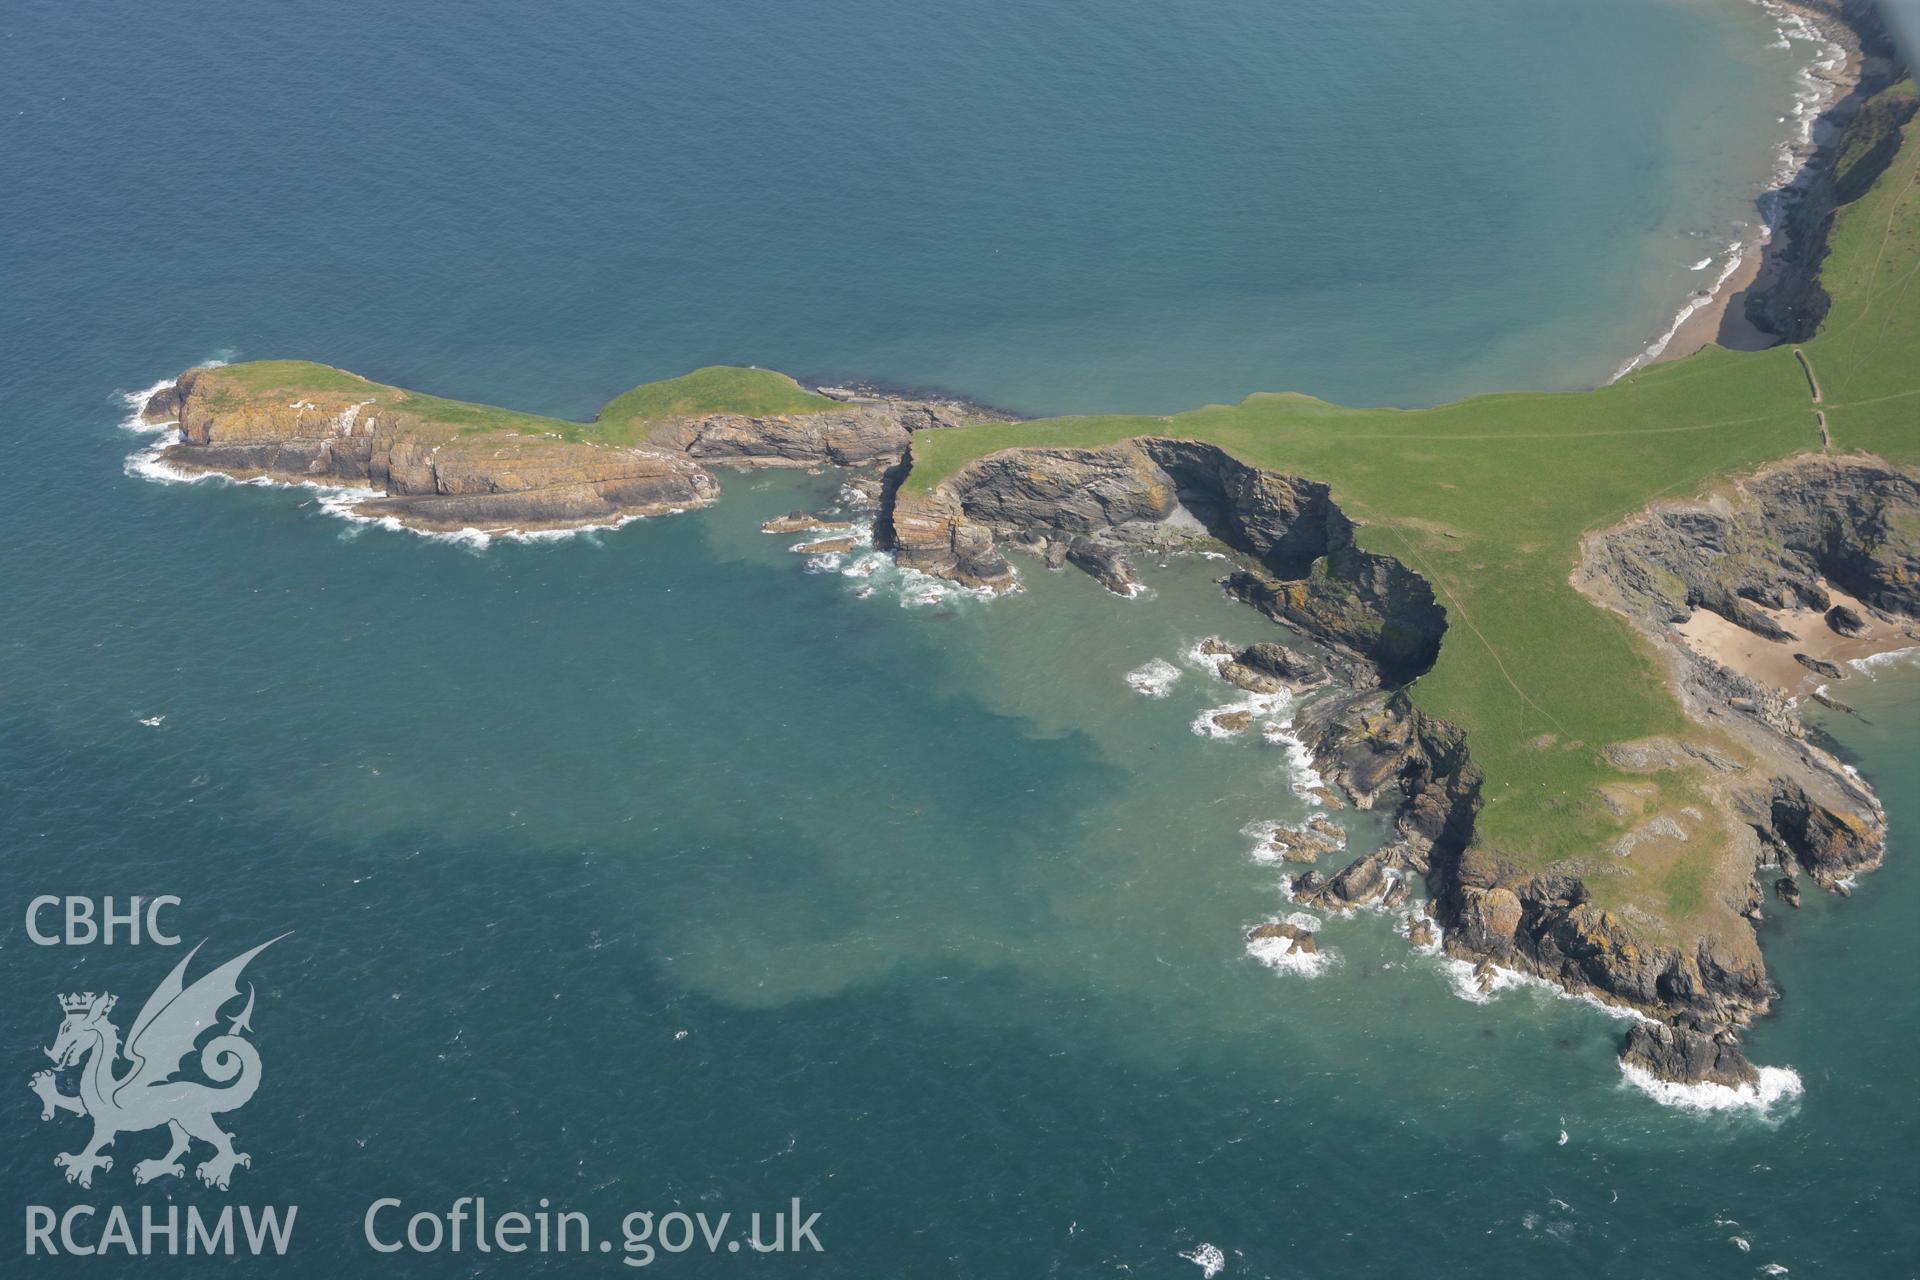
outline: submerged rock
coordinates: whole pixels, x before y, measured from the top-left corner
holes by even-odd
[[[1277,921],[1260,925],[1249,931],[1246,938],[1251,941],[1274,939],[1286,939],[1290,944],[1286,950],[1286,954],[1318,955],[1319,947],[1313,932],[1286,921]]]
[[[797,544],[790,549],[797,553],[812,555],[818,554],[841,553],[852,550],[860,545],[860,539],[852,536],[841,536],[820,539],[815,541]]]
[[[854,527],[851,522],[826,518],[795,509],[784,516],[772,518],[763,523],[761,527],[762,532],[770,534],[786,534],[810,532],[829,532],[849,530]]]
[[[1345,830],[1322,815],[1315,815],[1299,827],[1280,827],[1268,839],[1267,852],[1285,861],[1307,864],[1316,863],[1322,855],[1344,849],[1347,838]]]

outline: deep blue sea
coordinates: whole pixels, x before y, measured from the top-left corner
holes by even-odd
[[[1761,1114],[1662,1107],[1624,1083],[1613,1061],[1621,1023],[1526,987],[1478,1004],[1378,916],[1321,922],[1324,964],[1289,970],[1248,954],[1242,931],[1289,909],[1249,832],[1305,813],[1285,751],[1194,734],[1194,718],[1231,697],[1187,654],[1207,634],[1252,641],[1271,625],[1220,597],[1205,561],[1148,567],[1151,598],[1123,604],[1081,576],[1030,572],[1027,592],[989,604],[794,554],[761,520],[834,500],[835,477],[724,473],[717,506],[563,541],[477,547],[342,524],[303,491],[135,478],[124,394],[202,360],[303,356],[438,393],[581,417],[630,384],[718,361],[953,391],[1022,412],[1165,410],[1289,388],[1354,403],[1420,404],[1484,389],[1593,385],[1656,337],[1753,217],[1813,48],[1741,0],[1182,0],[734,3],[108,5],[29,1],[0,8],[0,714],[0,958],[0,1275],[622,1275],[641,1259],[619,1229],[629,1212],[771,1218],[799,1198],[822,1252],[654,1251],[650,1265],[678,1275],[1328,1277],[1913,1275],[1918,1257],[1920,981],[1910,960],[1920,672],[1890,663],[1845,690],[1861,713],[1828,726],[1887,798],[1896,845],[1849,902],[1815,896],[1764,934],[1786,1000],[1748,1041],[1756,1061],[1796,1070],[1804,1091]],[[179,896],[166,919],[210,964],[292,929],[251,966],[262,1089],[226,1122],[253,1159],[226,1190],[131,1175],[165,1138],[128,1133],[88,1190],[53,1166],[84,1132],[29,1093],[70,991],[116,992],[122,1029],[185,948],[34,945],[25,910],[33,896]],[[299,1206],[284,1260],[23,1257],[32,1212],[111,1209]],[[608,1254],[378,1253],[363,1236],[370,1204],[383,1239],[469,1195],[503,1212],[583,1211]],[[1160,698],[1129,685],[1141,670],[1179,673]],[[1345,813],[1357,847],[1378,819]]]

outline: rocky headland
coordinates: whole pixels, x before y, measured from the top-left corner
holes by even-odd
[[[716,371],[752,392],[733,401],[633,392],[586,425],[443,401],[317,365],[274,364],[190,370],[151,397],[143,416],[178,428],[157,461],[176,472],[348,487],[354,515],[427,531],[523,532],[589,527],[704,505],[718,496],[712,466],[850,468],[879,502],[873,538],[904,567],[993,592],[1014,587],[1018,555],[1048,569],[1079,568],[1121,597],[1141,590],[1133,559],[1143,549],[1209,548],[1232,557],[1221,589],[1320,648],[1320,657],[1272,639],[1213,651],[1221,677],[1252,693],[1299,695],[1291,727],[1334,804],[1391,810],[1392,835],[1380,848],[1346,859],[1343,831],[1323,819],[1273,836],[1275,860],[1327,864],[1290,878],[1291,895],[1305,906],[1405,911],[1409,939],[1476,965],[1484,985],[1498,969],[1524,973],[1635,1014],[1622,1061],[1661,1080],[1746,1087],[1758,1077],[1739,1049],[1739,1031],[1776,1000],[1756,936],[1769,885],[1783,904],[1798,902],[1800,877],[1839,892],[1884,856],[1885,816],[1870,788],[1804,729],[1794,686],[1720,659],[1698,639],[1705,624],[1778,648],[1794,678],[1839,679],[1846,651],[1810,642],[1808,616],[1833,636],[1890,648],[1920,616],[1920,480],[1882,456],[1821,450],[1810,428],[1802,452],[1743,473],[1696,498],[1661,501],[1584,536],[1571,582],[1594,606],[1622,617],[1654,656],[1688,727],[1659,737],[1569,742],[1541,733],[1538,749],[1582,753],[1605,780],[1544,802],[1596,818],[1607,839],[1569,853],[1506,847],[1485,835],[1488,781],[1466,730],[1422,708],[1416,685],[1465,628],[1488,643],[1416,555],[1387,554],[1325,481],[1288,466],[1256,466],[1222,443],[1149,428],[1087,448],[1037,442],[986,452],[924,481],[918,442],[994,416],[964,402],[802,388],[761,371]],[[1845,130],[1819,152],[1762,283],[1746,301],[1756,324],[1788,336],[1810,332],[1828,305],[1820,280],[1834,209],[1889,166],[1911,97],[1851,102]],[[1303,957],[1316,953],[1310,929],[1274,921],[1255,940]],[[799,512],[767,524],[775,531],[843,538],[837,523]],[[1415,531],[1459,543],[1459,532],[1430,522]]]
[[[1196,526],[1243,561],[1220,581],[1227,592],[1330,649],[1342,678],[1298,714],[1294,725],[1321,775],[1355,806],[1394,805],[1395,838],[1324,879],[1309,871],[1292,886],[1301,901],[1341,909],[1383,902],[1403,876],[1424,877],[1449,950],[1475,961],[1489,959],[1689,1028],[1725,1035],[1768,1008],[1773,996],[1750,925],[1730,930],[1722,917],[1692,936],[1674,937],[1597,903],[1577,869],[1529,870],[1474,842],[1481,778],[1461,731],[1418,710],[1404,687],[1431,666],[1449,622],[1422,576],[1396,560],[1356,548],[1352,524],[1321,484],[1248,466],[1210,444],[1145,437],[1105,450],[1028,449],[984,458],[928,493],[895,493],[885,525],[901,563],[980,586],[1006,585],[1014,573],[1000,546],[1049,559],[1060,549],[1111,589],[1128,595],[1134,582],[1124,551],[1163,527],[1182,539]],[[1920,616],[1920,545],[1903,530],[1920,526],[1920,488],[1901,471],[1865,460],[1802,458],[1743,481],[1741,500],[1664,506],[1590,540],[1582,584],[1600,602],[1628,613],[1671,658],[1676,689],[1701,725],[1721,731],[1700,740],[1598,744],[1616,766],[1632,774],[1687,770],[1712,780],[1707,805],[1688,813],[1647,812],[1618,857],[1688,840],[1688,828],[1723,827],[1739,874],[1732,913],[1757,915],[1764,872],[1800,871],[1827,888],[1879,862],[1885,820],[1868,787],[1807,737],[1789,701],[1693,654],[1667,633],[1696,606],[1718,610],[1737,625],[1759,626],[1752,600],[1806,599],[1826,608],[1826,582],[1839,582],[1878,613]],[[1275,683],[1303,689],[1317,682],[1303,662],[1266,660]],[[1244,688],[1255,669],[1233,659]],[[1104,554],[1073,556],[1090,543]]]
[[[258,365],[192,368],[151,395],[141,414],[150,425],[176,424],[178,434],[158,452],[157,463],[175,473],[314,484],[360,491],[350,508],[353,515],[431,532],[521,533],[595,526],[705,506],[721,489],[709,466],[837,466],[879,472],[901,461],[912,433],[981,420],[985,412],[958,401],[821,397],[802,411],[760,414],[726,411],[670,414],[637,422],[584,424],[507,414],[385,386],[330,367],[297,362],[269,362]]]

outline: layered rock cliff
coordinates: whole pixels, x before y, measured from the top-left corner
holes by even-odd
[[[1830,590],[1844,590],[1881,618],[1907,620],[1920,616],[1920,486],[1910,475],[1875,457],[1816,455],[1775,464],[1701,500],[1663,503],[1586,540],[1575,584],[1601,604],[1623,614],[1652,641],[1668,665],[1673,686],[1692,719],[1720,731],[1762,763],[1728,786],[1732,802],[1764,843],[1762,864],[1802,871],[1828,889],[1879,863],[1884,850],[1885,816],[1869,787],[1806,734],[1789,699],[1681,644],[1673,627],[1703,608],[1769,642],[1786,639],[1769,612],[1792,606],[1825,613],[1833,608]]]
[[[1835,126],[1822,135],[1817,151],[1793,183],[1770,198],[1779,204],[1773,215],[1775,235],[1765,249],[1760,273],[1741,301],[1749,321],[1762,332],[1788,342],[1806,341],[1829,312],[1830,300],[1819,279],[1829,247],[1829,233],[1836,209],[1861,195],[1884,170],[1899,146],[1900,131],[1920,103],[1908,87],[1893,86],[1900,73],[1893,59],[1895,54],[1870,0],[1830,0],[1812,7],[1842,20],[1833,29],[1854,47],[1849,53],[1859,59],[1860,80],[1830,111],[1825,119]]]
[[[1134,585],[1124,548],[1154,527],[1197,528],[1247,558],[1225,587],[1261,611],[1337,648],[1367,657],[1390,682],[1402,682],[1432,666],[1446,622],[1428,584],[1395,560],[1365,551],[1354,542],[1354,526],[1319,482],[1251,467],[1211,443],[1145,437],[1100,450],[1023,449],[980,459],[928,492],[894,486],[881,530],[903,565],[978,585],[1003,588],[1014,579],[1001,545],[1046,557],[1057,549],[1123,595]]]
[[[1630,907],[1604,905],[1577,863],[1540,872],[1475,842],[1482,778],[1460,730],[1419,710],[1403,687],[1433,663],[1447,620],[1425,580],[1399,561],[1358,548],[1352,523],[1321,483],[1250,466],[1208,443],[1147,437],[1096,450],[1019,449],[978,459],[930,490],[893,483],[883,525],[902,564],[992,588],[1014,581],[1003,547],[1082,567],[1122,595],[1133,585],[1125,548],[1153,538],[1151,529],[1201,530],[1242,559],[1221,584],[1237,597],[1358,662],[1358,669],[1295,714],[1295,728],[1323,777],[1349,804],[1394,806],[1394,838],[1326,879],[1310,871],[1293,885],[1302,900],[1337,909],[1392,901],[1399,877],[1424,876],[1447,949],[1466,959],[1518,969],[1672,1024],[1674,1033],[1640,1041],[1635,1064],[1693,1079],[1747,1080],[1734,1033],[1774,1000],[1753,927],[1766,868],[1798,869],[1828,887],[1880,860],[1885,819],[1869,788],[1805,736],[1791,705],[1675,644],[1669,626],[1700,606],[1752,624],[1755,603],[1829,608],[1831,583],[1879,612],[1920,615],[1920,485],[1876,459],[1807,457],[1745,479],[1730,496],[1663,506],[1589,539],[1579,584],[1600,603],[1626,613],[1668,654],[1685,707],[1707,731],[1695,739],[1593,745],[1625,777],[1684,777],[1702,804],[1648,814],[1622,836],[1618,857],[1676,841],[1718,851],[1708,891],[1721,895],[1693,926],[1677,929]]]
[[[141,415],[151,423],[177,422],[179,437],[161,453],[161,461],[180,472],[327,484],[371,490],[352,510],[424,530],[527,531],[578,528],[705,505],[718,495],[719,484],[702,462],[733,465],[886,467],[901,459],[913,431],[958,425],[981,414],[963,403],[874,397],[855,399],[817,412],[759,417],[728,413],[666,419],[638,435],[645,443],[622,445],[574,431],[574,425],[531,418],[509,430],[462,407],[326,370],[327,378],[261,390],[216,369],[191,369],[152,396]]]

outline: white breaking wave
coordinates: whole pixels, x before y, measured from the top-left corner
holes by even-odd
[[[1625,1021],[1654,1021],[1646,1015],[1627,1007],[1610,1003],[1588,992],[1574,992],[1537,975],[1493,964],[1488,971],[1488,991],[1482,991],[1475,963],[1455,957],[1441,956],[1438,962],[1458,997],[1475,1004],[1488,1004],[1498,995],[1508,990],[1531,988],[1555,997],[1588,1005],[1613,1018]],[[1431,950],[1437,954],[1440,949],[1437,945]]]
[[[422,530],[405,525],[395,517],[366,515],[353,509],[361,503],[385,496],[381,491],[364,487],[314,481],[290,481],[261,476],[240,480],[218,472],[187,471],[171,465],[162,457],[166,449],[181,439],[178,422],[148,423],[139,416],[147,400],[174,381],[170,378],[121,396],[130,413],[119,423],[121,429],[152,439],[126,459],[122,469],[130,476],[161,484],[193,484],[207,482],[313,491],[317,506],[325,513],[357,526],[370,526],[482,550],[496,540],[530,543],[565,539],[619,528],[643,517],[631,514],[602,522],[559,530],[491,531],[472,527],[449,531]],[[222,358],[202,362],[198,367],[217,367],[228,362]],[[342,415],[348,425],[360,406],[353,406]]]
[[[913,608],[967,600],[990,601],[998,594],[990,588],[971,588],[909,568],[899,566],[890,554],[870,550],[852,556],[837,570],[841,576],[855,580],[854,595],[861,599],[870,598],[883,591],[893,595],[902,608]],[[1020,588],[1017,584],[1009,590],[1016,593]]]
[[[1234,702],[1209,708],[1198,715],[1191,724],[1191,731],[1198,736],[1220,739],[1235,737],[1251,728],[1254,721],[1275,715],[1285,709],[1290,701],[1286,694],[1250,694]],[[1248,717],[1248,724],[1240,728],[1222,726],[1218,718],[1244,714]]]
[[[1249,856],[1256,863],[1263,865],[1276,865],[1283,862],[1281,856],[1272,849],[1271,840],[1286,824],[1270,820],[1252,822],[1241,829],[1241,834],[1253,841]]]
[[[1909,647],[1884,652],[1848,661],[1848,665],[1871,678],[1877,678],[1876,674],[1880,669],[1903,665],[1910,665],[1916,658],[1920,658],[1920,647]]]
[[[1662,1105],[1703,1112],[1738,1110],[1767,1111],[1777,1103],[1799,1096],[1805,1090],[1797,1071],[1783,1067],[1761,1067],[1759,1084],[1733,1087],[1710,1083],[1682,1084],[1660,1079],[1639,1066],[1622,1062],[1621,1069],[1625,1080]]]
[[[1225,1269],[1226,1261],[1223,1251],[1210,1243],[1202,1243],[1192,1251],[1181,1253],[1179,1256],[1194,1263],[1202,1268],[1204,1280],[1211,1280]]]
[[[1183,655],[1190,664],[1206,671],[1217,678],[1225,664],[1231,660],[1232,655],[1228,653],[1209,653],[1204,650],[1204,645],[1209,641],[1204,640],[1193,643]]]
[[[1245,945],[1248,954],[1274,971],[1305,977],[1317,977],[1338,962],[1338,953],[1324,948],[1312,954],[1292,950],[1294,944],[1290,938],[1250,938]]]
[[[1295,794],[1316,808],[1325,808],[1322,794],[1327,782],[1314,766],[1312,755],[1303,742],[1293,731],[1293,722],[1290,716],[1283,720],[1263,726],[1263,737],[1270,744],[1285,747],[1291,788]]]
[[[1800,41],[1816,45],[1815,55],[1795,73],[1794,105],[1779,121],[1789,126],[1787,136],[1777,145],[1773,167],[1760,200],[1762,215],[1756,234],[1737,239],[1728,246],[1729,259],[1711,286],[1693,295],[1662,334],[1614,373],[1613,381],[1662,356],[1685,323],[1714,300],[1752,252],[1759,252],[1771,241],[1790,203],[1813,177],[1806,163],[1817,147],[1816,127],[1841,91],[1833,75],[1846,66],[1846,50],[1805,13],[1774,0],[1752,0],[1776,20],[1776,38],[1768,48],[1785,49]],[[1693,271],[1704,270],[1712,261],[1711,255],[1688,268]]]
[[[1738,271],[1745,260],[1746,246],[1739,240],[1729,243],[1727,262],[1711,285],[1694,293],[1682,307],[1664,332],[1638,354],[1623,365],[1615,374],[1613,380],[1617,380],[1637,368],[1658,359],[1665,352],[1679,332],[1694,315],[1714,302],[1723,286]]]
[[[1156,658],[1127,673],[1126,682],[1134,691],[1144,696],[1155,698],[1165,698],[1182,675],[1180,669],[1169,662]]]

